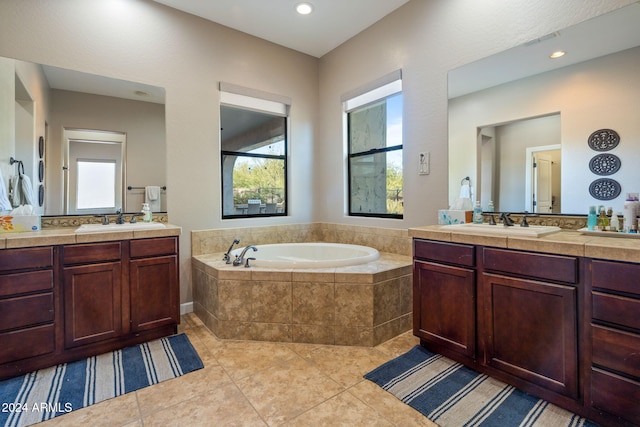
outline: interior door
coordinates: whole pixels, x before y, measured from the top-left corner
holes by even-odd
[[[533,170],[534,175],[533,184],[533,212],[538,213],[553,213],[552,192],[552,159],[550,155],[545,153],[534,153],[533,158],[534,165]]]

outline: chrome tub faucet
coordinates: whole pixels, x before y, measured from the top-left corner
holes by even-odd
[[[235,245],[240,243],[240,240],[236,238],[233,241],[225,254],[224,253],[223,260],[227,263],[225,264],[230,264],[231,262],[230,253]]]
[[[233,262],[233,265],[236,266],[242,265],[245,262],[244,257],[246,253],[251,248],[254,252],[259,250],[254,246],[253,245],[249,245],[244,248],[239,256],[237,256]],[[249,264],[247,263],[246,267],[249,267]]]

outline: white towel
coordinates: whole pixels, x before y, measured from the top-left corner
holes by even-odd
[[[30,178],[24,174],[12,176],[10,186],[11,200],[13,208],[23,205],[35,205],[35,202],[33,190]]]
[[[9,202],[7,190],[2,173],[0,173],[0,211],[7,211],[12,209],[12,206],[10,202]]]
[[[159,186],[145,186],[145,203],[148,203],[149,207],[152,212],[159,212],[161,209],[161,190]]]

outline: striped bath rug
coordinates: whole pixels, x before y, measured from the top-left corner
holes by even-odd
[[[203,368],[202,362],[186,335],[179,334],[93,357],[40,370],[21,376],[0,381],[0,426],[26,426],[133,391]]]
[[[490,377],[472,370],[443,356],[431,352],[418,345],[406,353],[382,365],[366,375],[365,378],[373,382],[423,414],[432,421],[443,427],[480,426],[510,427],[515,426],[556,427],[563,426],[583,426],[596,427],[593,423],[583,418]]]

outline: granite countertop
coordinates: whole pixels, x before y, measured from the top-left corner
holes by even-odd
[[[157,237],[178,236],[181,234],[181,227],[169,224],[164,224],[166,228],[162,229],[136,230],[117,230],[75,233],[76,227],[46,228],[40,231],[28,232],[4,233],[0,235],[0,249],[6,249],[42,246],[83,243],[90,243],[119,240],[126,240]]]
[[[583,257],[640,263],[640,235],[636,238],[606,237],[606,233],[603,233],[603,237],[583,234],[574,230],[564,230],[539,237],[521,236],[500,236],[460,231],[443,230],[441,225],[430,225],[421,227],[409,228],[409,237],[449,242],[462,243],[505,248]]]

